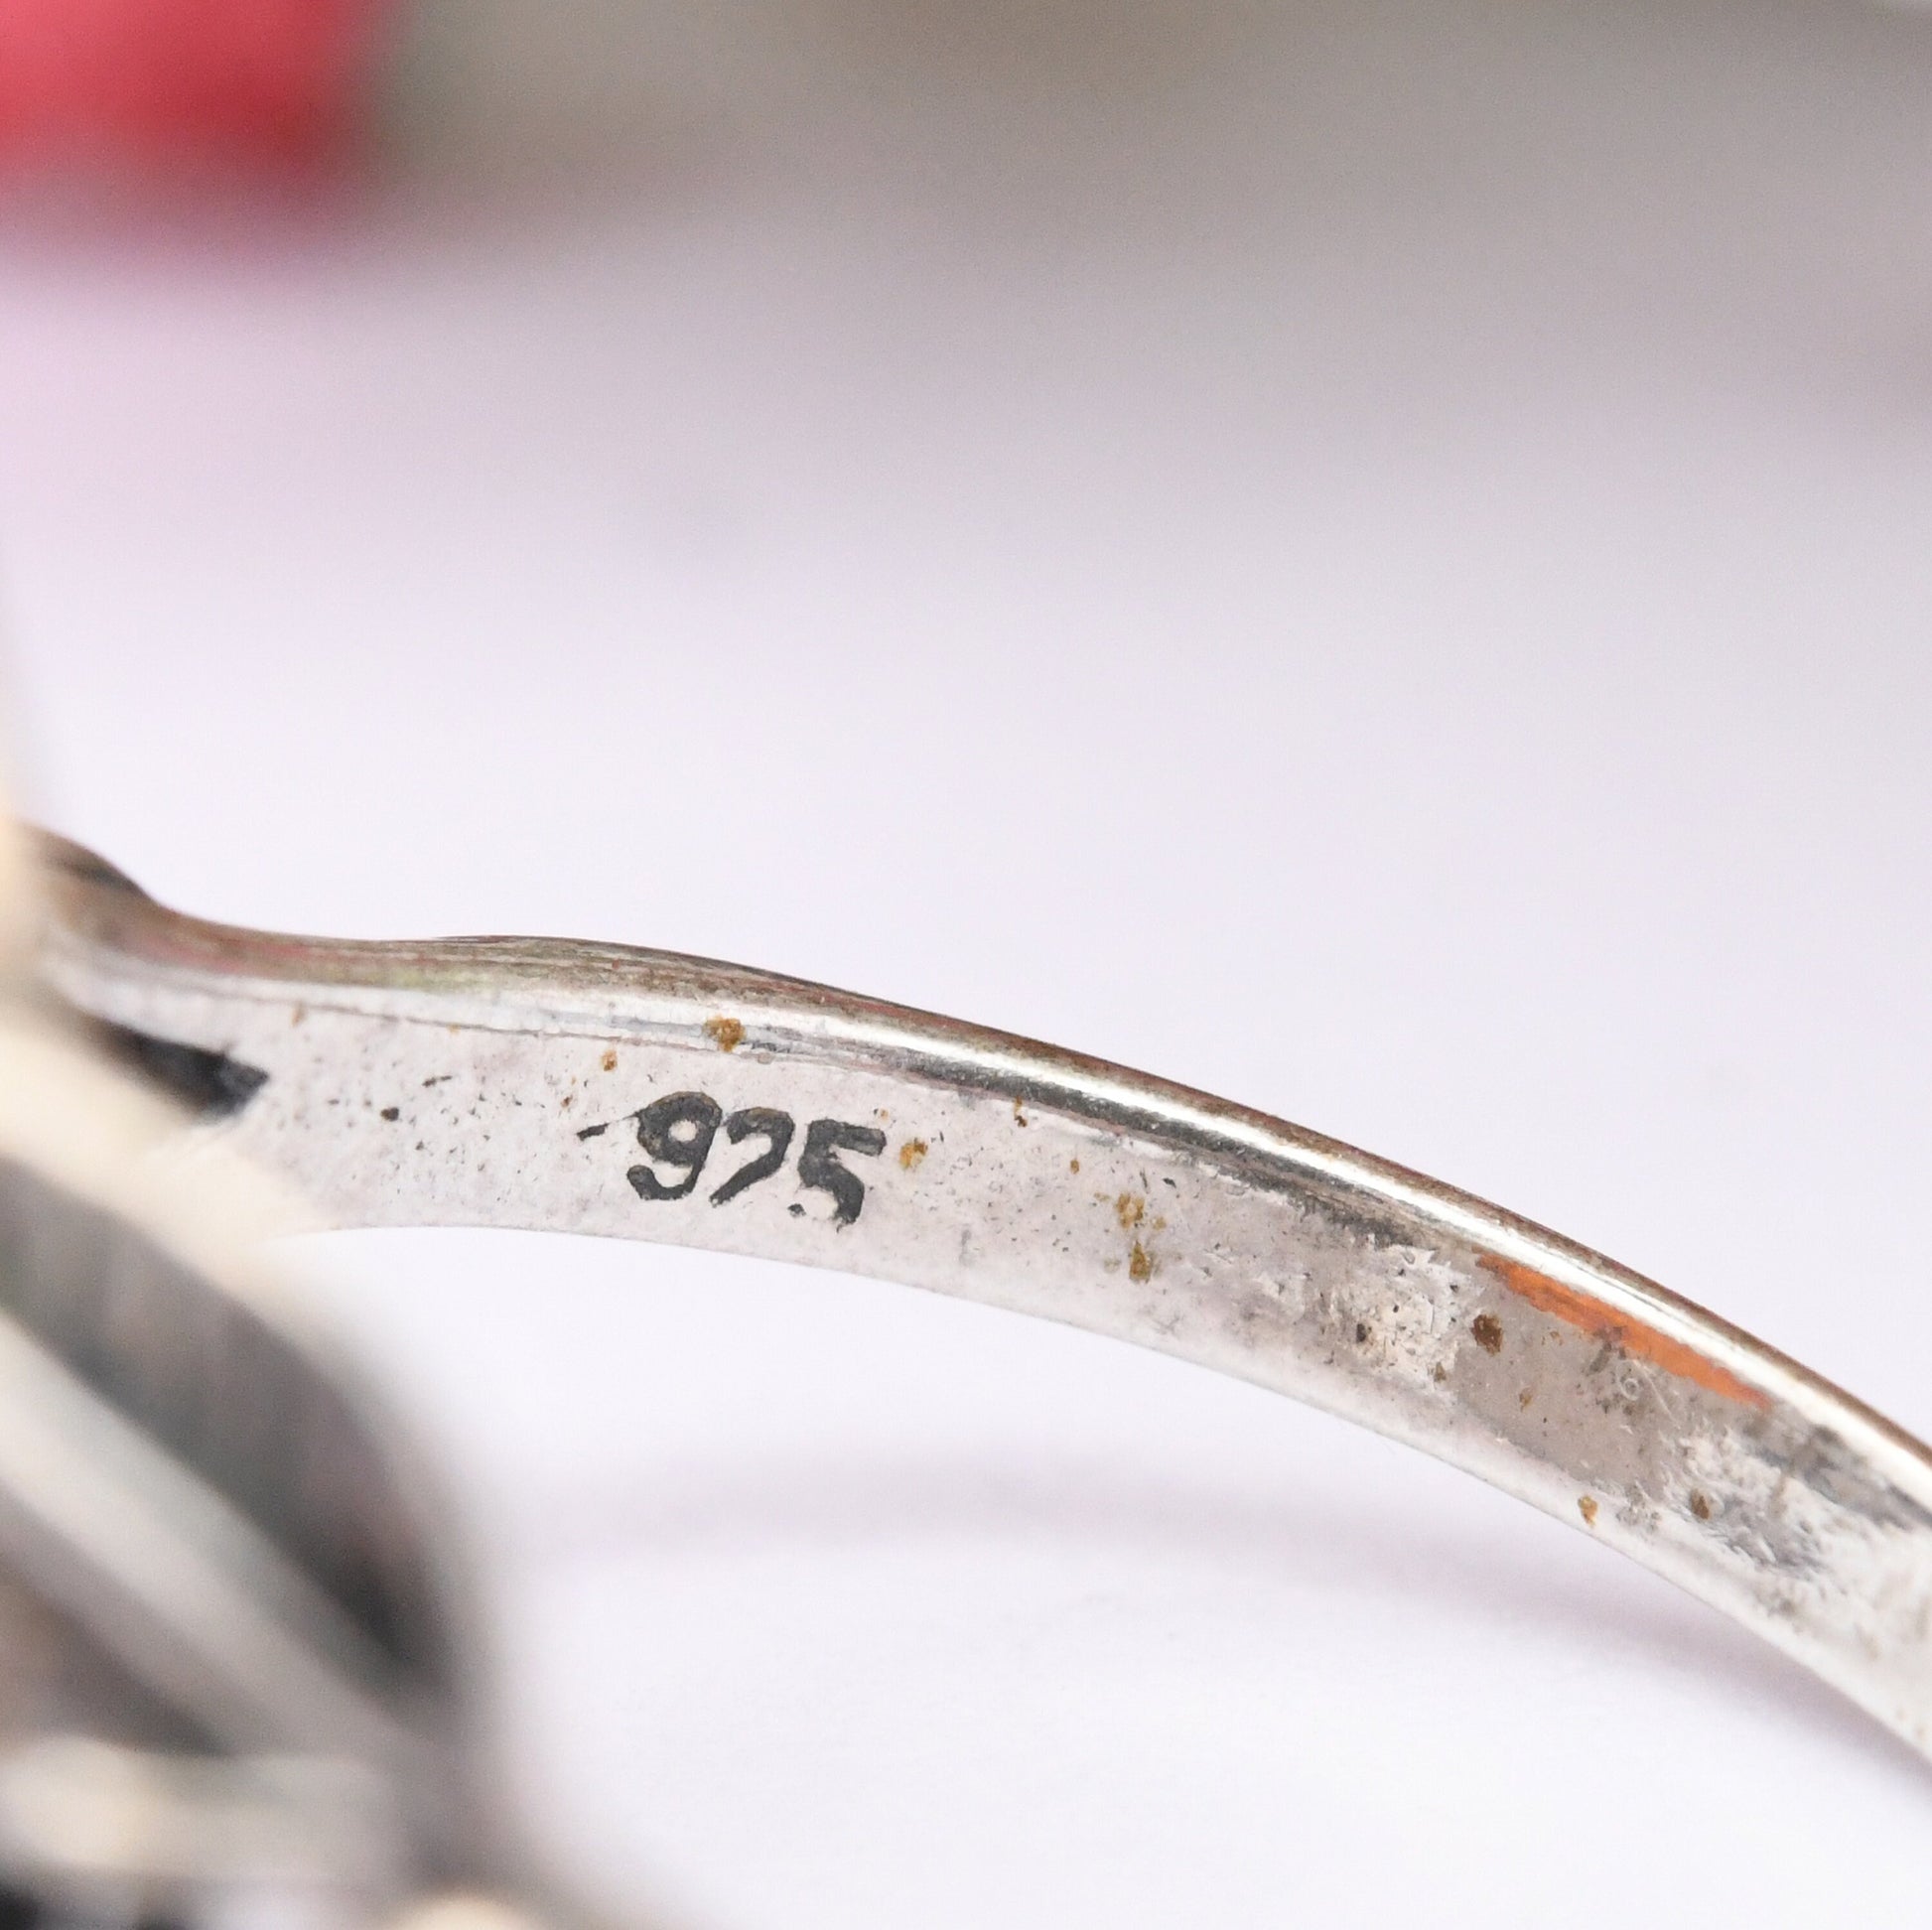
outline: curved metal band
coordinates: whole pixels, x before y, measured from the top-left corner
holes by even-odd
[[[95,859],[56,849],[45,970],[60,993],[228,1119],[223,1137],[296,1177],[336,1224],[492,1224],[654,1239],[832,1267],[989,1302],[1132,1340],[1291,1394],[1442,1456],[1609,1543],[1759,1632],[1923,1751],[1932,1746],[1932,1452],[1862,1405],[1734,1328],[1613,1263],[1466,1195],[1264,1115],[1090,1059],[773,975],[661,953],[527,939],[368,945],[271,936],[193,921],[159,907]]]

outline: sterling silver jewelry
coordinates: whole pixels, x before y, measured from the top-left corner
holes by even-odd
[[[1759,1633],[1924,1752],[1932,1732],[1932,1452],[1858,1401],[1695,1305],[1576,1244],[1445,1185],[1245,1108],[1066,1051],[757,970],[621,946],[500,938],[375,944],[274,936],[202,922],[161,907],[98,858],[48,840],[41,974],[104,1040],[195,1112],[194,1143],[246,1157],[292,1181],[330,1224],[536,1227],[672,1242],[847,1270],[1035,1313],[1150,1346],[1306,1400],[1451,1461],[1623,1552]]]

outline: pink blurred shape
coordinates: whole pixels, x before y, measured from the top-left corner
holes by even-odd
[[[0,0],[0,171],[68,165],[166,168],[188,161],[287,167],[308,165],[343,153],[356,133],[358,101],[389,0]]]

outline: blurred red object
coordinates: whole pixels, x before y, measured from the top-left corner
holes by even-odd
[[[74,164],[165,168],[183,161],[304,165],[342,153],[355,133],[359,101],[388,0],[0,0],[0,170]]]

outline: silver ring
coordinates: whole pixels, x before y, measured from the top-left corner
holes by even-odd
[[[292,1177],[332,1224],[532,1227],[655,1240],[847,1270],[1026,1311],[1142,1344],[1295,1396],[1460,1466],[1640,1562],[1756,1632],[1925,1753],[1932,1750],[1932,1452],[1825,1380],[1682,1298],[1590,1251],[1457,1190],[1258,1112],[1064,1050],[763,972],[648,950],[515,938],[377,944],[270,936],[170,912],[92,855],[49,839],[45,979],[199,1114],[202,1131]]]

